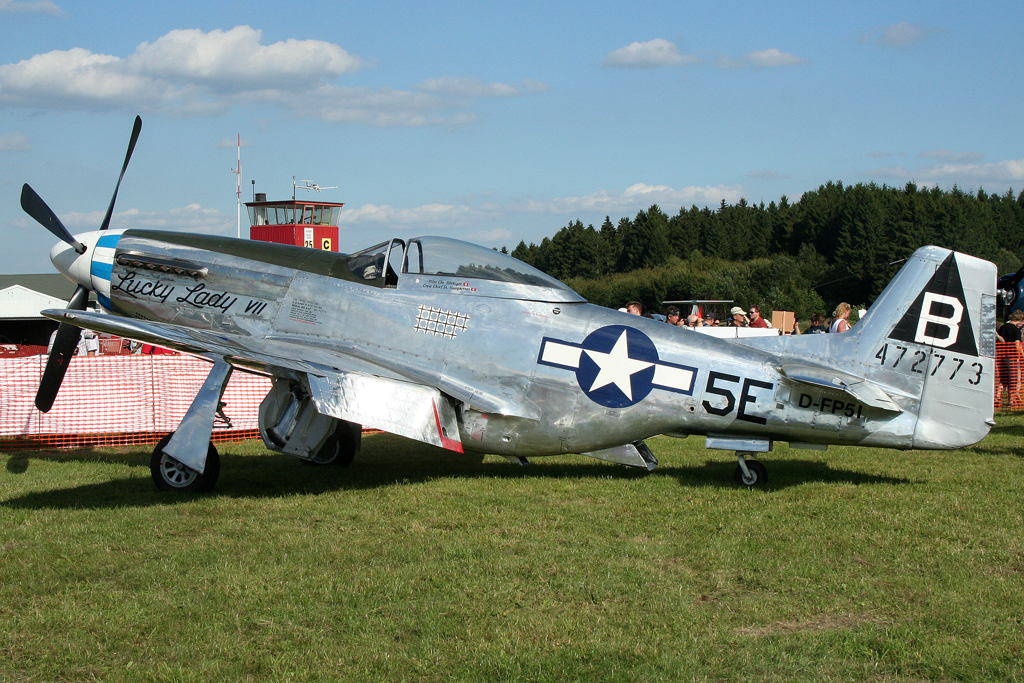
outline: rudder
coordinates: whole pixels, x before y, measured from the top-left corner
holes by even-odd
[[[920,397],[912,447],[930,449],[947,449],[967,446],[984,438],[992,425],[995,358],[996,267],[992,263],[964,254],[936,247],[922,247],[916,251],[874,304],[869,313],[854,329],[860,338],[857,354],[866,366],[875,368],[876,378],[887,384],[905,387],[909,393]]]

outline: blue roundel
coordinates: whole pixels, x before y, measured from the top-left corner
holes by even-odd
[[[611,325],[596,330],[587,336],[581,344],[583,350],[576,373],[577,380],[581,388],[590,399],[601,405],[612,408],[622,408],[634,405],[642,400],[650,393],[659,357],[656,348],[650,338],[638,329],[621,325]]]

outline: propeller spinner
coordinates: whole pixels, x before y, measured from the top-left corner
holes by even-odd
[[[65,247],[55,247],[51,253],[51,259],[65,275],[79,283],[67,306],[68,310],[85,310],[89,293],[87,278],[76,277],[72,274],[79,264],[84,264],[86,272],[97,240],[91,234],[81,241],[72,236],[50,208],[29,185],[24,184],[21,199],[22,209],[63,242],[71,246],[74,255]],[[44,413],[50,410],[60,388],[70,360],[78,343],[81,331],[78,327],[62,322],[59,326],[49,355],[35,400],[36,407]],[[142,118],[137,115],[120,175],[99,231],[108,229],[119,188],[142,128]]]

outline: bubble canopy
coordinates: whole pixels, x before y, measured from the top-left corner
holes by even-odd
[[[404,272],[413,274],[438,275],[484,279],[561,289],[569,289],[566,285],[521,261],[500,252],[467,242],[443,237],[423,237],[410,240],[408,244]]]
[[[485,281],[480,284],[483,290],[470,289],[481,295],[498,295],[500,290],[508,289],[507,295],[523,295],[528,287],[537,294],[544,289],[548,294],[538,298],[545,300],[583,301],[581,297],[566,285],[524,262],[492,249],[455,239],[443,237],[417,237],[407,241],[394,239],[348,255],[349,268],[357,279],[376,280],[383,278],[386,286],[394,279],[400,289],[416,284],[409,280],[420,276]]]

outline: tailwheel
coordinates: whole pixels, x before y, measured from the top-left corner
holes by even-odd
[[[202,474],[186,466],[163,452],[164,447],[168,444],[173,434],[172,432],[159,441],[154,449],[150,465],[152,478],[157,488],[163,491],[196,492],[206,492],[212,490],[218,480],[220,467],[219,455],[214,445],[210,442],[208,449],[205,470]]]
[[[750,488],[757,486],[763,486],[767,483],[768,475],[766,467],[757,460],[744,458],[743,454],[738,454],[739,463],[735,470],[735,478],[736,482]]]

